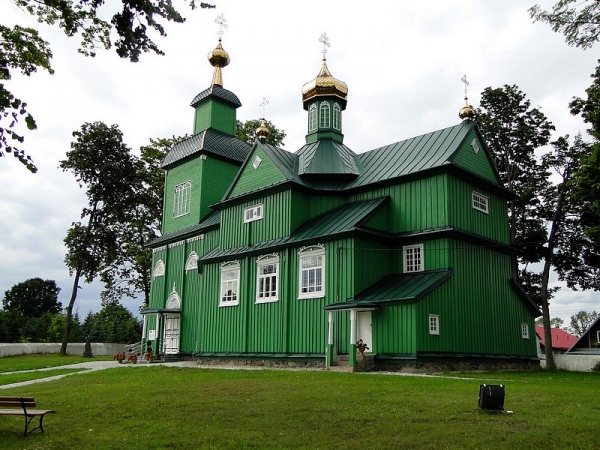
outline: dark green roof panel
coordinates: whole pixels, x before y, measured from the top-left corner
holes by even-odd
[[[231,104],[236,107],[240,107],[241,103],[239,99],[235,94],[230,91],[223,88],[217,85],[214,85],[209,88],[203,91],[196,96],[191,103],[191,107],[195,107],[201,102],[205,99],[212,97],[216,98]]]
[[[194,155],[202,153],[209,154],[239,163],[243,162],[251,151],[251,146],[237,138],[233,137],[212,129],[207,129],[173,146],[165,158],[161,167],[166,168],[177,162]]]

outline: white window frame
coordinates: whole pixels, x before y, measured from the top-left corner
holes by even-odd
[[[521,324],[521,328],[522,338],[525,339],[529,339],[529,328],[527,323],[523,323]]]
[[[418,245],[403,246],[403,268],[404,273],[411,273],[420,272],[424,271],[424,248],[423,244],[416,244]]]
[[[333,109],[333,128],[336,130],[340,131],[341,129],[341,108],[339,104],[335,102]]]
[[[262,161],[262,160],[257,154],[253,160],[252,165],[254,169],[258,169]]]
[[[166,275],[165,274],[165,265],[161,258],[155,264],[153,272],[153,278]]]
[[[189,214],[190,210],[191,184],[191,180],[186,181],[186,182],[176,185],[174,189],[173,217],[173,218],[177,218]]]
[[[256,303],[268,303],[278,301],[278,292],[280,280],[279,273],[279,257],[276,253],[271,255],[267,255],[257,258],[257,274],[256,297]],[[272,272],[265,273],[261,273],[261,270],[267,267],[271,267]],[[269,289],[265,288],[269,285]]]
[[[317,130],[317,107],[315,103],[313,103],[309,108],[308,120],[308,124],[309,132],[313,132]]]
[[[471,142],[471,146],[475,154],[477,154],[478,153],[480,149],[477,139],[473,139]]]
[[[325,101],[322,101],[319,107],[319,128],[323,129],[324,128],[330,128],[331,124],[331,109],[329,103]]]
[[[244,210],[244,223],[247,223],[259,220],[263,218],[263,203],[246,207]]]
[[[299,276],[298,280],[299,290],[299,299],[304,299],[323,298],[325,293],[325,248],[321,245],[316,246],[300,248],[299,255]],[[302,267],[306,264],[311,264],[307,267]]]
[[[429,334],[432,335],[440,335],[439,319],[439,315],[434,314],[430,314],[429,316],[429,320],[428,324],[429,328]]]
[[[220,289],[219,306],[235,306],[239,305],[240,283],[240,265],[238,261],[233,261],[221,264],[221,278]]]
[[[472,191],[472,207],[476,210],[480,211],[484,213],[489,214],[489,197],[486,196],[476,191]]]

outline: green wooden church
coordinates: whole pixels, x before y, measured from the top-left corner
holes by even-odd
[[[302,104],[307,113],[306,144],[294,153],[266,144],[266,127],[259,128],[257,141],[251,146],[235,137],[238,97],[223,87],[222,69],[230,60],[220,41],[208,57],[215,70],[211,86],[192,99],[195,114],[193,136],[173,147],[164,160],[165,186],[162,236],[151,243],[153,262],[150,304],[144,310],[143,344],[163,356],[264,361],[312,361],[324,364],[357,366],[367,360],[373,368],[386,368],[404,365],[498,362],[525,366],[537,361],[534,319],[540,312],[511,277],[507,203],[512,197],[502,184],[467,104],[460,112],[462,123],[358,154],[344,143],[343,114],[347,105],[348,86],[331,75],[324,55],[319,75],[302,87]],[[368,346],[364,358],[356,351],[360,340]]]

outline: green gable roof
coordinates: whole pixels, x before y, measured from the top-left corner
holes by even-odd
[[[161,167],[165,169],[177,162],[194,155],[205,153],[239,163],[243,162],[250,152],[251,146],[239,139],[209,128],[173,146],[173,147],[166,156]]]
[[[437,270],[414,273],[392,274],[387,276],[349,300],[332,304],[325,307],[326,310],[341,310],[355,308],[370,308],[378,305],[382,303],[397,302],[411,302],[418,301],[434,290],[453,275],[454,269],[443,269]]]
[[[243,254],[260,254],[268,250],[272,251],[278,249],[346,233],[360,229],[360,225],[367,220],[378,210],[389,201],[389,197],[381,197],[375,199],[345,204],[306,222],[293,232],[290,236],[261,242],[248,246],[243,246],[225,249],[216,248],[199,259],[204,262],[227,259]]]
[[[204,100],[210,97],[214,98],[219,99],[236,107],[240,107],[241,103],[238,97],[232,92],[217,85],[212,85],[212,86],[198,94],[191,103],[191,107],[195,107]]]

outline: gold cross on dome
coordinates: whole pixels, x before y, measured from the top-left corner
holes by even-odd
[[[219,36],[219,40],[221,40],[221,38],[224,32],[224,29],[228,28],[228,26],[226,23],[226,19],[225,19],[223,14],[220,14],[215,20],[215,24],[216,22],[219,26],[219,30],[218,32]]]
[[[267,97],[263,97],[263,99],[261,103],[259,105],[262,109],[262,116],[263,120],[265,118],[266,110],[266,105],[270,102],[265,98]]]
[[[468,98],[467,93],[467,89],[470,84],[467,80],[467,77],[465,73],[461,79],[465,86],[464,90],[465,94],[465,100]]]
[[[323,48],[322,52],[324,61],[326,59],[327,47],[330,47],[330,45],[328,37],[327,38],[326,33],[323,33],[319,39],[319,42],[323,43]]]

